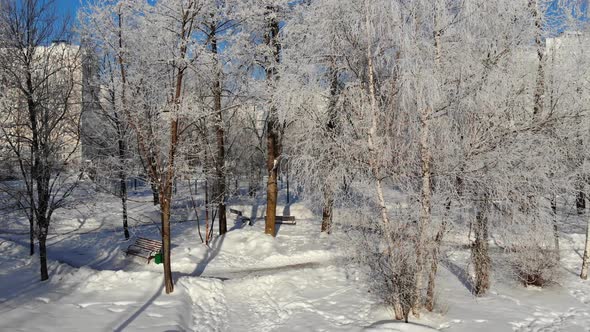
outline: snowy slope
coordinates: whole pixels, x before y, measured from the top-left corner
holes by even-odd
[[[446,262],[440,267],[437,312],[423,315],[420,320],[408,325],[392,321],[392,316],[363,285],[359,268],[342,263],[347,239],[337,233],[330,236],[319,235],[319,219],[300,202],[287,207],[298,219],[297,226],[282,225],[275,240],[263,234],[263,221],[259,219],[251,226],[230,222],[231,231],[224,237],[216,238],[209,249],[199,242],[194,220],[173,224],[172,266],[176,285],[173,295],[163,294],[161,266],[123,255],[129,242],[122,241],[116,199],[101,194],[93,204],[62,212],[52,231],[49,250],[51,280],[39,283],[37,257],[28,258],[26,223],[16,220],[10,231],[0,235],[0,330],[13,331],[359,331],[427,331],[433,328],[451,331],[590,331],[590,284],[576,277],[583,237],[578,234],[566,234],[563,241],[563,277],[559,284],[546,289],[526,289],[515,283],[497,277],[489,295],[480,299],[472,296],[461,272],[467,269],[467,252],[448,245]],[[131,223],[133,236],[159,237],[157,224],[148,220],[158,211],[138,198],[131,203],[130,214],[139,221]],[[232,207],[242,209],[248,217],[254,209],[259,217],[262,212],[246,200]],[[195,219],[190,212],[185,211],[186,219]]]

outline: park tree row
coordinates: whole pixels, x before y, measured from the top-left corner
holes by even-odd
[[[259,184],[266,180],[265,233],[274,236],[280,170],[287,162],[306,198],[322,214],[321,232],[330,233],[341,228],[352,235],[356,261],[369,267],[369,282],[402,319],[435,306],[436,278],[446,236],[462,233],[469,243],[473,293],[481,297],[489,290],[494,264],[489,243],[504,249],[507,265],[523,284],[543,284],[553,278],[559,263],[559,215],[574,205],[583,213],[586,202],[588,145],[588,72],[586,6],[570,1],[520,0],[413,0],[303,0],[169,0],[152,3],[142,0],[91,1],[80,11],[77,30],[80,69],[70,69],[62,56],[62,71],[43,70],[56,61],[33,56],[56,35],[55,24],[43,19],[49,13],[50,1],[28,0],[20,7],[7,0],[2,3],[2,49],[15,51],[2,53],[1,79],[17,94],[2,93],[3,133],[26,184],[22,206],[31,220],[31,235],[40,241],[43,280],[47,278],[44,243],[52,214],[70,194],[80,173],[60,171],[63,165],[51,158],[60,133],[69,132],[68,107],[76,102],[66,92],[76,89],[76,70],[83,72],[82,92],[88,112],[83,113],[78,138],[91,158],[95,175],[115,178],[122,208],[124,236],[129,238],[126,208],[129,176],[141,173],[147,178],[160,211],[166,292],[172,292],[170,220],[173,204],[175,179],[207,179],[205,244],[209,244],[216,219],[220,236],[227,232],[226,205],[239,185],[230,185],[235,179],[248,179],[250,192],[255,195]],[[587,279],[590,248],[586,245],[580,277]],[[19,134],[17,122],[25,121],[27,129]]]

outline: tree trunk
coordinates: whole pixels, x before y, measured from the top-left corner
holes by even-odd
[[[251,197],[255,197],[257,193],[258,186],[260,182],[260,180],[258,174],[259,170],[256,170],[256,174],[253,174],[253,170],[250,171],[248,182],[248,195]]]
[[[405,320],[407,324],[407,319],[409,315],[409,310],[405,311],[404,311],[398,296],[397,297],[395,300],[394,307],[394,311],[395,319],[398,320]]]
[[[446,230],[448,213],[450,212],[452,202],[450,198],[446,205],[446,211],[447,215],[445,215],[439,231],[438,231],[434,240],[434,246],[432,251],[431,264],[431,268],[429,272],[427,291],[426,300],[426,306],[427,310],[432,312],[434,308],[435,288],[436,281],[436,277],[438,266],[440,251],[441,244]]]
[[[491,260],[489,254],[487,207],[487,199],[483,199],[478,208],[474,225],[474,230],[475,240],[471,247],[471,256],[475,271],[475,280],[474,291],[475,295],[480,296],[484,295],[490,287],[490,276]]]
[[[268,132],[267,141],[268,148],[267,165],[268,176],[267,185],[267,205],[266,210],[265,233],[272,236],[276,236],[275,232],[276,211],[278,192],[277,182],[278,176],[277,146],[277,139],[276,134],[272,128],[273,125],[269,119],[267,131]]]
[[[215,125],[217,144],[217,152],[215,169],[217,182],[214,197],[218,203],[219,217],[219,234],[222,235],[227,232],[227,224],[225,200],[226,190],[225,154],[224,131],[224,127],[222,109],[222,96],[221,75],[218,58],[217,31],[217,23],[213,22],[210,26],[210,30],[211,50],[214,56],[215,74],[212,91],[214,98]]]
[[[168,294],[172,293],[174,289],[171,268],[171,251],[170,245],[171,241],[170,224],[170,219],[172,200],[172,191],[175,179],[175,162],[179,141],[179,124],[178,111],[180,107],[183,84],[184,79],[185,65],[177,68],[174,97],[173,101],[175,113],[171,119],[170,128],[170,145],[168,153],[166,171],[160,176],[160,200],[162,215],[162,230],[164,277],[166,292]],[[182,60],[186,57],[187,49],[186,38],[191,35],[192,29],[192,25],[189,13],[195,4],[194,2],[189,2],[186,13],[183,9],[183,15],[180,35],[182,42],[180,46],[180,52]]]
[[[445,230],[446,226],[444,222],[435,238],[434,247],[432,250],[432,255],[430,265],[430,270],[428,273],[428,286],[426,290],[426,310],[430,311],[434,310],[434,291],[436,283],[436,273],[438,269],[438,259],[440,251],[440,247]]]
[[[38,237],[39,246],[39,250],[40,266],[41,282],[49,279],[47,263],[47,255],[46,242],[48,230],[48,227],[44,226],[40,226],[39,239]]]
[[[579,185],[582,189],[579,190],[576,199],[576,204],[577,212],[579,215],[584,214],[586,207],[586,195],[584,191],[583,192],[583,185]]]
[[[326,141],[330,141],[330,136],[334,136],[337,126],[336,119],[338,115],[337,104],[337,100],[339,92],[338,71],[333,59],[329,70],[330,82],[330,98],[328,108],[328,120],[326,124],[326,132],[327,134]],[[323,201],[323,213],[321,231],[330,234],[331,232],[333,217],[334,195],[334,191],[327,182],[329,178],[329,175],[324,176]],[[330,165],[335,153],[331,148],[328,155],[330,159]],[[287,176],[287,190],[289,184]]]
[[[205,183],[205,219],[206,223],[205,238],[206,239],[205,244],[208,246],[212,236],[211,231],[211,225],[209,221],[210,220],[209,215],[210,217],[209,208],[209,194],[208,181],[206,178]]]
[[[167,168],[162,177],[164,180],[160,186],[161,190],[160,195],[160,202],[162,226],[163,262],[165,287],[167,294],[173,293],[174,288],[171,271],[171,258],[170,245],[171,241],[170,226],[170,221],[172,198],[172,192],[175,175],[175,163],[176,151],[178,143],[178,117],[171,120],[170,131],[170,149],[168,155],[168,163]],[[178,70],[175,99],[177,103],[180,97],[183,76],[183,70]]]
[[[265,228],[265,233],[276,237],[275,231],[276,211],[278,192],[277,182],[278,178],[278,166],[280,151],[280,146],[278,132],[278,121],[275,106],[271,104],[267,122],[267,170],[268,174],[267,189],[267,202]],[[277,8],[273,6],[267,6],[267,11],[266,13],[269,17],[268,29],[265,35],[265,43],[272,49],[273,53],[272,63],[267,63],[266,74],[266,78],[269,84],[271,84],[278,79],[276,66],[280,63],[280,54],[281,46],[279,40],[279,22],[276,16]]]
[[[165,286],[165,290],[167,294],[173,293],[174,287],[172,278],[171,265],[171,248],[170,227],[171,203],[167,198],[166,200],[167,193],[160,192],[160,197],[162,198],[160,202],[161,214],[162,250],[163,258],[164,278]],[[169,191],[171,189],[166,189]]]
[[[178,142],[178,118],[171,120],[170,137],[171,146],[169,152],[167,170],[163,175],[164,181],[160,186],[161,190],[159,194],[160,199],[161,217],[163,265],[164,273],[164,280],[166,293],[169,294],[173,292],[174,288],[171,269],[171,243],[170,222],[172,199],[172,190],[174,179],[175,162],[176,150]],[[180,92],[180,83],[177,83],[176,98],[178,100]],[[182,83],[182,70],[176,78]]]
[[[35,248],[34,241],[35,237],[34,220],[34,212],[32,208],[31,208],[29,220],[30,232],[29,237],[30,235],[30,256],[33,256],[35,252]],[[31,204],[32,206],[32,201]]]
[[[422,301],[421,293],[422,271],[424,268],[424,253],[425,249],[424,238],[424,231],[431,223],[432,190],[433,186],[431,175],[431,161],[432,157],[430,143],[430,119],[432,115],[432,108],[428,106],[422,110],[420,119],[421,129],[420,138],[422,173],[421,204],[421,210],[420,219],[418,227],[418,246],[416,250],[417,258],[417,273],[416,277],[415,302],[413,309],[414,314],[419,318],[419,312]],[[446,227],[446,220],[444,220],[434,240],[431,258],[431,267],[429,272],[428,281],[426,303],[427,310],[432,311],[434,306],[434,296],[435,282],[438,265],[439,250]],[[433,30],[435,52],[434,59],[437,71],[440,66],[440,62],[442,57],[441,42],[442,31],[438,26],[438,8],[435,7],[434,24],[434,32]],[[450,198],[446,205],[447,214],[450,209]]]
[[[376,140],[378,123],[378,108],[376,95],[375,78],[375,70],[373,62],[372,43],[372,30],[371,21],[369,16],[370,6],[370,0],[364,0],[365,10],[365,25],[367,37],[367,52],[368,90],[370,105],[371,126],[367,135],[367,141],[369,165],[372,176],[375,181],[375,185],[380,208],[382,222],[385,229],[390,228],[390,222],[388,216],[388,212],[383,191],[382,180],[378,158],[378,153],[375,140]],[[394,301],[394,311],[396,317],[406,317],[401,306],[400,296],[398,293]]]
[[[551,202],[551,206],[553,218],[553,224],[554,244],[555,250],[557,257],[558,262],[560,259],[560,252],[559,237],[559,233],[557,221],[557,200],[556,195],[553,195]]]
[[[122,212],[123,224],[124,234],[126,241],[130,236],[128,228],[128,224],[127,203],[127,187],[126,178],[124,174],[120,174],[120,192],[121,196]]]
[[[287,202],[287,204],[290,204],[290,194],[289,177],[289,160],[286,164],[286,173],[287,171],[286,178],[286,190],[287,198],[286,196]]]
[[[331,233],[333,217],[333,209],[334,203],[333,192],[329,187],[325,186],[323,194],[323,200],[322,219],[321,232],[325,232],[325,233],[329,234]]]
[[[160,200],[159,195],[159,190],[157,184],[153,183],[151,183],[151,187],[153,199],[153,204],[154,206],[158,205]]]
[[[125,170],[125,164],[126,150],[125,143],[123,139],[123,133],[120,122],[115,112],[115,118],[117,130],[119,136],[118,143],[118,151],[119,167],[120,195],[122,207],[122,212],[124,235],[126,240],[130,238],[128,227],[127,202],[128,195],[127,186],[127,176]]]
[[[545,83],[545,50],[546,48],[544,43],[542,34],[543,30],[542,14],[539,7],[538,0],[529,0],[529,6],[533,16],[536,30],[535,38],[535,42],[537,50],[537,56],[538,60],[536,85],[534,95],[534,102],[533,115],[538,116],[543,113],[544,105]]]
[[[430,224],[431,218],[431,202],[432,196],[431,169],[431,154],[429,142],[430,133],[429,124],[429,119],[432,112],[431,107],[427,107],[421,111],[420,124],[421,122],[421,137],[420,142],[421,152],[422,182],[420,202],[421,202],[421,210],[417,229],[416,256],[416,278],[414,300],[412,307],[412,311],[415,316],[419,318],[422,302],[422,272],[424,268],[424,229]]]
[[[586,239],[582,267],[580,275],[581,279],[586,280],[588,279],[588,272],[590,264],[590,218],[588,218],[587,225]]]

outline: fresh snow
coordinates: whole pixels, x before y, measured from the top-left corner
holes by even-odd
[[[118,200],[105,194],[80,198],[81,203],[60,212],[52,225],[49,248],[50,281],[39,283],[38,256],[28,257],[26,220],[15,216],[0,225],[0,330],[7,331],[364,331],[489,331],[590,331],[590,283],[577,278],[584,238],[581,228],[562,235],[562,277],[558,283],[545,289],[525,288],[497,273],[489,296],[477,298],[470,293],[466,273],[469,255],[459,244],[459,237],[449,236],[443,262],[439,270],[437,309],[408,324],[393,321],[391,311],[379,304],[378,299],[364,287],[362,268],[346,263],[350,239],[338,231],[329,236],[319,234],[320,219],[301,202],[277,209],[297,216],[297,226],[281,225],[276,240],[263,234],[263,219],[256,219],[253,226],[230,222],[231,231],[223,237],[216,237],[209,249],[200,243],[196,227],[195,217],[187,202],[179,199],[176,205],[173,225],[172,250],[175,292],[168,296],[163,291],[162,267],[135,257],[125,257],[123,251],[131,242],[122,240]],[[133,237],[142,236],[158,239],[157,209],[149,203],[149,196],[138,192],[129,203]],[[264,209],[257,206],[260,201],[245,198],[231,207],[243,210],[245,215],[261,217]]]

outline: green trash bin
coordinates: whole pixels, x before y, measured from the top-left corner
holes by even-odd
[[[156,264],[161,264],[163,262],[163,258],[161,253],[157,253],[154,257],[154,260]]]

